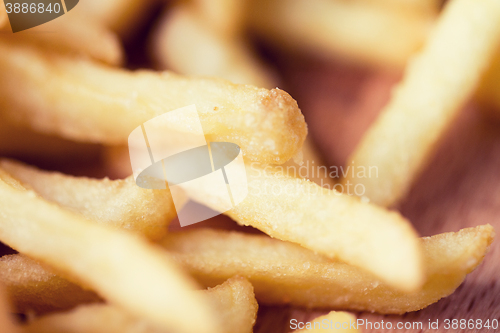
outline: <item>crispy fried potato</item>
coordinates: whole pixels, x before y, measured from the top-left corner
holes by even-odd
[[[412,13],[405,13],[389,10],[374,4],[368,4],[351,1],[311,0],[259,0],[252,2],[249,20],[252,28],[262,37],[289,49],[296,50],[304,50],[326,56],[342,57],[365,64],[380,65],[399,69],[405,65],[409,57],[417,51],[423,44],[434,21],[432,18]]]
[[[364,195],[377,204],[389,207],[406,195],[415,179],[426,165],[439,141],[476,88],[484,71],[493,58],[500,36],[500,2],[495,0],[454,0],[449,3],[440,17],[435,30],[421,53],[412,62],[407,69],[403,80],[396,89],[392,98],[373,125],[369,129],[347,162],[355,170],[375,165],[378,169],[378,177],[356,178],[349,173],[343,183],[349,182],[354,185],[362,184],[366,190]]]
[[[336,183],[333,178],[330,177],[328,170],[329,170],[314,143],[309,135],[304,142],[302,149],[294,158],[286,162],[283,167],[288,169],[291,176],[303,178],[307,179],[322,187],[329,189],[334,189]]]
[[[132,333],[141,333],[166,332],[145,320],[134,317],[117,307],[110,305],[99,304],[82,306],[70,312],[53,314],[36,319],[23,327],[24,332],[43,333],[121,333],[125,332]],[[225,324],[220,333],[252,333],[258,306],[253,291],[252,285],[245,279],[240,277],[230,279],[217,287],[201,292],[214,309],[221,322]]]
[[[293,331],[297,333],[301,333],[342,332],[361,333],[361,331],[356,328],[352,328],[351,324],[356,322],[357,318],[352,314],[345,312],[338,312],[332,311],[325,315],[318,317],[311,321],[305,324],[305,328]],[[355,324],[354,327],[358,327]]]
[[[45,199],[56,203],[91,220],[110,226],[127,230],[144,235],[153,240],[161,239],[167,231],[169,222],[177,216],[176,209],[169,191],[143,189],[137,186],[132,176],[124,180],[94,179],[82,177],[74,177],[55,172],[42,171],[14,161],[0,159],[0,167],[22,183],[28,186]],[[178,189],[172,189],[179,198],[179,205],[184,194],[178,193]]]
[[[265,168],[253,164],[247,167],[248,194],[244,201],[225,213],[242,225],[250,225],[278,239],[294,242],[319,253],[342,260],[371,272],[395,287],[408,291],[415,291],[421,287],[424,277],[421,261],[421,250],[416,233],[409,222],[396,212],[392,212],[368,203],[364,203],[353,197],[323,188],[307,180],[291,177],[279,169],[269,166]],[[180,184],[190,198],[217,211],[224,211],[220,205],[225,189],[216,186],[206,177],[204,183],[198,182],[196,187],[189,187],[189,183]],[[232,191],[238,191],[238,185],[232,187]]]
[[[48,55],[28,47],[0,42],[0,113],[43,132],[56,133],[64,137],[80,141],[114,144],[125,144],[131,131],[146,121],[163,113],[195,103],[208,141],[232,142],[239,145],[247,159],[267,163],[283,163],[292,157],[300,149],[307,133],[306,124],[296,102],[286,93],[278,89],[268,90],[246,85],[235,85],[223,80],[184,77],[169,73],[158,73],[147,71],[129,72],[104,66],[83,60],[70,59],[54,55]],[[171,140],[175,142],[175,133],[190,132],[188,123],[180,119],[174,123],[165,124],[165,145]]]
[[[109,302],[122,307],[131,313],[149,320],[163,328],[176,330],[180,332],[200,332],[213,333],[218,332],[217,325],[207,304],[192,291],[197,285],[177,268],[176,264],[156,247],[135,235],[96,224],[43,199],[31,190],[25,189],[22,184],[0,169],[0,212],[0,241],[14,249],[33,258],[41,261],[66,274],[71,278],[92,289]]]
[[[23,255],[17,254],[0,257],[0,278],[5,285],[17,311],[21,313],[33,312],[42,313],[69,309],[83,303],[94,303],[102,300],[93,292],[82,288],[59,275],[49,267]],[[258,306],[254,294],[252,285],[243,277],[236,277],[228,280],[221,285],[203,292],[208,295],[210,306],[216,309],[220,320],[224,325],[222,332],[232,333],[237,332],[247,333],[252,332],[252,328],[255,322]]]
[[[253,284],[257,298],[262,304],[287,304],[315,308],[347,309],[392,314],[400,314],[421,309],[451,294],[463,281],[466,275],[474,270],[482,261],[493,239],[494,231],[490,224],[473,228],[463,229],[455,233],[446,233],[420,239],[424,252],[424,262],[427,275],[427,279],[422,289],[414,293],[401,292],[362,270],[339,261],[332,260],[294,244],[273,239],[266,236],[205,229],[169,234],[163,244],[173,257],[202,283],[208,286],[215,285],[236,274],[246,277]]]
[[[257,316],[258,304],[255,298],[254,289],[251,283],[245,277],[233,277],[222,284],[215,287],[204,292],[209,299],[209,302],[216,311],[220,318],[220,322],[225,323],[220,333],[252,333]]]
[[[46,51],[70,54],[84,56],[112,65],[120,65],[123,61],[124,56],[121,44],[117,36],[103,26],[82,15],[79,11],[70,11],[61,17],[25,31],[22,31],[15,34],[2,34],[0,38],[30,43],[42,48]]]
[[[62,277],[49,267],[23,255],[16,254],[14,255],[7,255],[0,258],[0,279],[5,286],[12,301],[15,311],[19,313],[34,313],[38,314],[53,311],[70,309],[80,304],[97,302],[101,301],[100,297],[90,290],[86,290]]]
[[[162,69],[171,69],[179,73],[190,75],[217,76],[231,81],[235,83],[250,84],[260,87],[273,88],[274,79],[268,74],[270,70],[263,66],[243,40],[238,37],[227,37],[211,27],[198,17],[191,7],[184,5],[175,8],[166,12],[156,29],[152,45],[154,58]]]

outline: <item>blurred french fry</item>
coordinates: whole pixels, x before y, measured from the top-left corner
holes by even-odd
[[[406,195],[415,179],[426,165],[439,141],[476,88],[483,73],[492,60],[500,38],[500,2],[493,0],[452,0],[447,6],[438,21],[436,28],[421,53],[413,59],[406,70],[403,80],[395,90],[391,100],[364,136],[347,162],[354,170],[375,165],[378,169],[377,177],[358,178],[349,173],[343,182],[349,182],[354,186],[361,184],[365,189],[364,195],[377,204],[389,207]]]
[[[197,280],[208,286],[215,285],[236,274],[246,277],[253,284],[257,298],[261,304],[287,304],[312,308],[347,309],[392,314],[400,314],[421,309],[451,294],[463,281],[466,275],[474,270],[482,261],[493,239],[494,231],[490,224],[478,227],[463,229],[455,233],[447,233],[421,238],[427,279],[422,289],[414,293],[405,293],[394,288],[362,270],[339,261],[332,260],[294,244],[273,239],[263,235],[252,235],[243,233],[201,229],[169,234],[163,244],[176,260],[186,268]]]
[[[192,7],[199,18],[209,27],[216,31],[217,34],[221,36],[225,36],[230,38],[240,36],[244,31],[246,23],[246,15],[248,10],[249,0],[192,0]]]
[[[5,31],[7,28],[8,30],[8,18],[5,7],[3,1],[1,1],[0,4],[0,31]]]
[[[260,167],[254,163],[247,167],[248,193],[243,201],[230,210],[224,213],[243,225],[250,225],[264,232],[272,237],[300,244],[304,247],[333,258],[337,258],[350,264],[364,269],[374,274],[391,285],[406,291],[416,291],[422,286],[424,275],[421,259],[421,249],[416,233],[409,222],[399,214],[371,204],[360,202],[358,198],[323,188],[307,180],[289,176],[286,169],[268,167]],[[198,182],[196,187],[190,187],[188,182],[180,185],[191,199],[218,211],[224,211],[220,205],[224,194],[222,189],[207,179],[203,183]],[[239,184],[232,187],[233,193],[238,191]]]
[[[121,35],[126,37],[134,33],[134,31],[152,8],[155,3],[155,0],[108,0],[104,1],[98,0],[87,0],[78,2],[78,10],[85,14],[86,16],[115,31]]]
[[[329,175],[328,168],[325,164],[314,144],[308,135],[304,142],[301,152],[292,159],[286,162],[283,166],[285,168],[289,167],[290,173],[293,176],[298,176],[309,180],[324,188],[331,189],[335,188],[335,182]]]
[[[145,236],[154,240],[160,239],[165,235],[170,221],[176,217],[176,210],[169,191],[143,189],[137,186],[132,176],[124,180],[94,179],[83,177],[74,177],[55,172],[44,171],[13,161],[0,159],[0,168],[47,200],[58,204],[89,219],[105,225],[128,230]],[[183,193],[176,193],[180,205]]]
[[[185,5],[175,7],[165,13],[155,31],[152,45],[155,61],[164,69],[171,69],[181,74],[207,76],[217,76],[241,84],[250,84],[260,87],[273,88],[273,79],[269,74],[270,70],[264,67],[256,57],[248,45],[238,36],[226,36],[210,26],[197,16],[195,11],[190,7]]]
[[[500,111],[500,49],[498,49],[494,60],[491,64],[483,78],[481,82],[480,86],[478,90],[478,96],[481,102],[489,108],[492,108]]]
[[[430,16],[435,16],[439,13],[441,8],[444,1],[442,0],[356,0],[361,3],[365,3],[373,5],[381,6],[390,10],[400,11],[404,12],[413,13],[419,13]]]
[[[364,64],[379,65],[399,69],[406,65],[407,61],[423,44],[434,21],[433,18],[416,13],[400,12],[392,10],[373,4],[350,1],[318,0],[257,0],[252,3],[249,19],[252,28],[263,38],[292,50],[305,50],[328,57],[339,56]]]
[[[7,255],[0,258],[0,279],[5,286],[12,301],[13,307],[17,313],[34,313],[39,314],[53,311],[70,309],[80,304],[97,302],[101,301],[100,297],[90,290],[86,290],[62,277],[50,268],[38,262],[23,255],[17,254],[13,255]]]
[[[9,306],[8,298],[3,285],[0,285],[0,327],[3,333],[17,333],[18,331],[14,324],[13,317],[11,314],[11,310]]]
[[[111,305],[97,304],[81,306],[70,312],[53,314],[38,318],[23,327],[23,332],[42,333],[121,333],[125,332],[132,333],[158,333],[167,331],[152,325],[147,321],[130,315],[121,309]],[[258,306],[253,291],[252,285],[243,278],[233,278],[214,288],[200,292],[212,306],[221,321],[225,324],[220,333],[252,333]]]
[[[26,42],[41,47],[46,51],[62,53],[73,55],[85,56],[112,65],[120,65],[123,61],[124,56],[121,44],[117,36],[99,23],[92,20],[84,16],[78,11],[70,11],[61,17],[25,31],[22,31],[15,34],[2,34],[0,38]]]
[[[361,331],[356,328],[350,328],[353,327],[357,327],[357,325],[351,325],[356,322],[357,318],[352,314],[345,312],[338,312],[332,311],[325,315],[316,318],[308,323],[304,329],[296,330],[295,333],[301,333],[342,332],[361,333]]]
[[[35,49],[13,43],[0,43],[0,113],[16,121],[29,125],[39,131],[47,133],[55,133],[74,140],[110,144],[125,144],[132,130],[154,117],[169,111],[192,104],[196,105],[207,141],[233,142],[239,145],[247,159],[267,163],[283,163],[295,155],[302,145],[307,133],[306,124],[296,102],[287,93],[278,89],[268,90],[246,85],[236,85],[224,80],[182,77],[169,72],[159,73],[148,71],[129,72],[86,61],[45,54]],[[163,143],[175,142],[176,133],[190,133],[189,123],[180,120],[165,125],[164,130],[169,132]]]
[[[156,247],[135,235],[96,224],[43,199],[0,169],[0,210],[2,214],[0,220],[0,241],[18,251],[47,264],[93,290],[111,303],[124,308],[131,313],[144,318],[165,329],[172,329],[182,332],[199,332],[214,333],[219,331],[207,303],[191,291],[196,288],[196,284],[177,268],[177,265]]]

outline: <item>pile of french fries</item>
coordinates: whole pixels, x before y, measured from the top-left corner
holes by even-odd
[[[0,6],[0,155],[15,153],[57,160],[59,154],[85,154],[86,150],[99,149],[113,171],[124,175],[124,180],[94,179],[45,170],[10,159],[0,158],[0,241],[18,253],[0,256],[0,326],[2,332],[59,333],[123,332],[252,333],[259,303],[335,310],[315,321],[355,321],[356,316],[345,311],[369,311],[384,314],[400,314],[420,310],[453,293],[469,273],[480,265],[493,240],[495,230],[488,224],[420,239],[410,221],[391,208],[404,198],[465,103],[475,95],[484,105],[500,106],[500,0],[450,0],[442,7],[439,0],[261,0],[255,1],[195,0],[173,3],[160,13],[148,36],[150,55],[157,68],[132,71],[123,67],[126,57],[121,43],[158,7],[158,2],[133,0],[84,0],[70,12],[53,21],[24,32],[10,34],[4,6]],[[288,52],[307,52],[326,57],[347,59],[365,66],[381,66],[405,71],[389,102],[346,162],[354,166],[378,166],[378,177],[359,179],[348,174],[342,183],[362,184],[367,192],[360,198],[319,186],[319,179],[304,179],[280,172],[278,166],[320,160],[307,136],[307,124],[294,98],[277,87],[280,76],[261,59],[247,36],[248,32]],[[209,180],[197,187],[183,186],[172,190],[150,190],[137,187],[130,170],[126,146],[129,134],[147,120],[178,108],[195,104],[208,142],[235,142],[244,154],[249,190],[246,200],[224,213],[240,225],[256,228],[263,234],[202,228],[169,232],[169,224],[177,217],[172,195],[220,211],[221,197]],[[175,145],[191,131],[190,125],[177,118],[163,124],[163,145]],[[24,320],[15,319],[14,314],[23,314]],[[262,189],[280,189],[279,194]]]

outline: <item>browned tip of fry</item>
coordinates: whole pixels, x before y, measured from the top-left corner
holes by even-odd
[[[448,267],[449,271],[459,269],[467,274],[473,271],[482,261],[494,239],[495,235],[495,230],[490,224],[480,226],[462,229],[455,233],[453,232],[445,233],[430,237],[426,237],[422,239],[424,247],[424,256],[427,263],[427,268],[428,274],[432,274],[437,271],[442,270],[443,267]],[[446,258],[446,262],[442,258]]]

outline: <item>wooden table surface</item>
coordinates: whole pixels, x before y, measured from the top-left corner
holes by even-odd
[[[422,237],[489,223],[500,233],[500,109],[496,120],[494,109],[488,116],[472,100],[464,109],[440,145],[428,166],[415,183],[410,193],[396,209],[411,220]],[[379,70],[369,70],[345,64],[298,58],[281,63],[281,71],[284,76],[283,87],[297,100],[308,122],[310,134],[322,153],[327,165],[343,165],[364,132],[390,97],[391,88],[400,78],[400,74]],[[388,316],[366,313],[356,313],[357,317],[372,321],[411,322],[422,321],[424,329],[378,330],[363,329],[364,332],[438,332],[427,328],[429,320],[460,319],[500,319],[500,242],[496,239],[482,265],[478,267],[452,295],[420,311],[400,316]],[[281,307],[261,307],[255,333],[273,333],[290,332],[289,320],[293,318],[305,322],[327,312]],[[444,330],[441,325],[439,332],[490,332],[500,331],[491,329]]]

